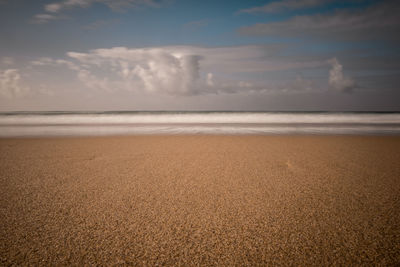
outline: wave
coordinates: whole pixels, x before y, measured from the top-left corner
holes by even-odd
[[[203,113],[199,112],[193,113],[158,113],[124,113],[120,114],[108,113],[72,113],[66,114],[62,113],[50,114],[42,114],[28,113],[0,115],[0,125],[13,125],[34,124],[49,125],[72,124],[136,124],[140,123],[145,124],[166,123],[193,124],[216,123],[256,123],[260,124],[283,123],[352,123],[381,124],[400,123],[400,113],[290,113],[246,112],[221,112]]]
[[[85,135],[166,134],[396,134],[400,134],[400,113],[342,113],[320,112],[19,112],[15,113],[0,113],[0,136],[40,136]]]

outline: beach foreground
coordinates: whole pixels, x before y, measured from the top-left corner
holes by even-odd
[[[351,264],[370,263],[393,265],[400,263],[400,137],[343,136],[154,136],[0,139],[0,265],[43,264],[50,265],[69,264],[78,265],[89,264],[112,265],[118,264],[139,265],[256,265],[275,264],[294,265]]]

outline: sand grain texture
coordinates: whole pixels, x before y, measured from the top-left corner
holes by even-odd
[[[174,265],[179,266],[202,265],[224,265],[253,266],[271,264],[296,265],[368,264],[395,265],[400,263],[400,137],[312,136],[134,136],[126,137],[0,139],[0,265],[23,265],[27,264],[56,265],[64,264],[71,265],[95,264],[110,265]]]

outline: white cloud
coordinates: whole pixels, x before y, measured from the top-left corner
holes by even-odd
[[[173,94],[194,94],[197,90],[195,83],[199,76],[199,63],[200,57],[195,55],[190,55],[178,56],[162,52],[158,52],[157,55],[151,55],[151,60],[146,64],[137,64],[133,69],[129,70],[129,67],[123,70],[123,74],[133,74],[138,76],[144,84],[146,90],[153,92],[161,91]]]
[[[332,1],[333,0],[280,0],[282,1],[277,1],[271,2],[263,6],[255,7],[241,10],[240,12],[249,13],[272,13],[279,12],[287,10],[292,10],[310,8],[314,7],[319,6]]]
[[[256,73],[280,72],[311,69],[332,66],[334,71],[331,75],[330,86],[341,91],[350,91],[353,85],[348,78],[343,77],[341,65],[334,59],[330,60],[291,62],[284,58],[274,55],[275,47],[261,46],[219,47],[168,46],[167,47],[135,48],[118,47],[92,50],[86,53],[71,52],[67,53],[68,58],[62,59],[41,58],[32,62],[30,66],[63,66],[75,72],[79,81],[86,87],[96,90],[112,91],[123,90],[156,94],[183,95],[215,94],[222,93],[243,93],[270,92],[297,93],[309,91],[316,89],[314,82],[299,76],[291,82],[278,83],[264,79],[253,79],[251,73],[255,73],[254,77],[261,77]]]
[[[303,37],[308,36],[329,39],[352,40],[361,40],[378,38],[380,39],[399,40],[400,20],[397,18],[400,11],[400,6],[393,1],[385,1],[369,7],[365,9],[345,9],[339,10],[333,13],[296,16],[284,21],[256,24],[251,26],[243,27],[238,30],[241,34],[258,36],[268,35],[298,37]]]
[[[53,4],[48,4],[45,6],[45,10],[48,12],[52,12],[54,13],[60,11],[63,7],[64,6],[60,3],[51,3]]]
[[[81,68],[78,73],[79,78],[87,87],[94,88],[119,87],[119,89],[136,90],[143,88],[149,92],[161,92],[169,94],[178,94],[183,95],[196,94],[198,89],[196,82],[199,78],[199,66],[200,56],[193,54],[183,54],[175,53],[160,48],[144,49],[129,49],[122,47],[117,47],[109,49],[102,49],[94,50],[89,53],[81,53],[71,52],[67,54],[72,59],[77,60]],[[108,78],[100,78],[102,71],[111,72],[114,79]]]
[[[340,91],[345,92],[352,92],[357,86],[356,82],[351,78],[345,77],[344,78],[343,71],[343,67],[338,61],[336,58],[331,58],[328,62],[332,67],[330,71],[329,72],[329,85],[333,88]]]
[[[44,6],[45,11],[55,13],[59,12],[64,9],[76,7],[80,7],[82,8],[89,7],[91,4],[95,2],[99,2],[100,1],[88,0],[64,0],[66,1],[62,1],[48,4]]]
[[[23,85],[21,79],[22,81],[21,76],[18,69],[7,69],[3,71],[1,69],[0,72],[0,95],[7,98],[13,98],[25,96],[29,91],[29,87]]]
[[[120,85],[119,85],[118,81],[110,81],[108,77],[102,77],[96,76],[89,71],[84,69],[77,71],[78,80],[79,79],[86,87],[97,90],[111,91],[117,89],[119,89]]]
[[[115,11],[122,11],[128,8],[153,7],[160,7],[159,1],[155,0],[66,0],[62,1],[56,2],[44,5],[44,11],[48,13],[38,14],[34,16],[33,21],[35,23],[41,24],[46,23],[52,20],[63,18],[60,14],[65,10],[76,8],[87,8],[91,6],[96,3],[102,4]]]
[[[31,66],[65,66],[70,69],[72,70],[79,71],[80,69],[80,67],[72,62],[67,60],[61,59],[54,59],[46,57],[43,57],[36,60],[30,62]]]
[[[186,95],[216,93],[234,93],[256,91],[265,91],[265,85],[234,79],[235,73],[243,73],[277,71],[282,71],[294,69],[314,68],[327,65],[326,61],[294,62],[284,62],[267,58],[270,53],[268,46],[217,47],[211,48],[188,46],[172,46],[155,48],[130,49],[123,47],[116,47],[109,49],[101,49],[93,50],[88,53],[69,52],[68,56],[79,63],[83,71],[80,72],[79,79],[90,88],[104,88],[109,87],[130,90],[137,90],[142,87],[148,92],[156,92],[169,94]],[[233,78],[223,79],[216,77],[216,73]],[[108,73],[109,80],[104,79],[104,73]],[[275,46],[270,48],[275,51]]]

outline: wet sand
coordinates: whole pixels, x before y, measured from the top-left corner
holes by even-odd
[[[228,265],[249,266],[278,264],[289,265],[331,265],[370,264],[395,265],[400,263],[400,137],[344,136],[200,136],[155,136],[0,139],[0,265],[61,265],[174,265],[179,266],[202,265]]]

